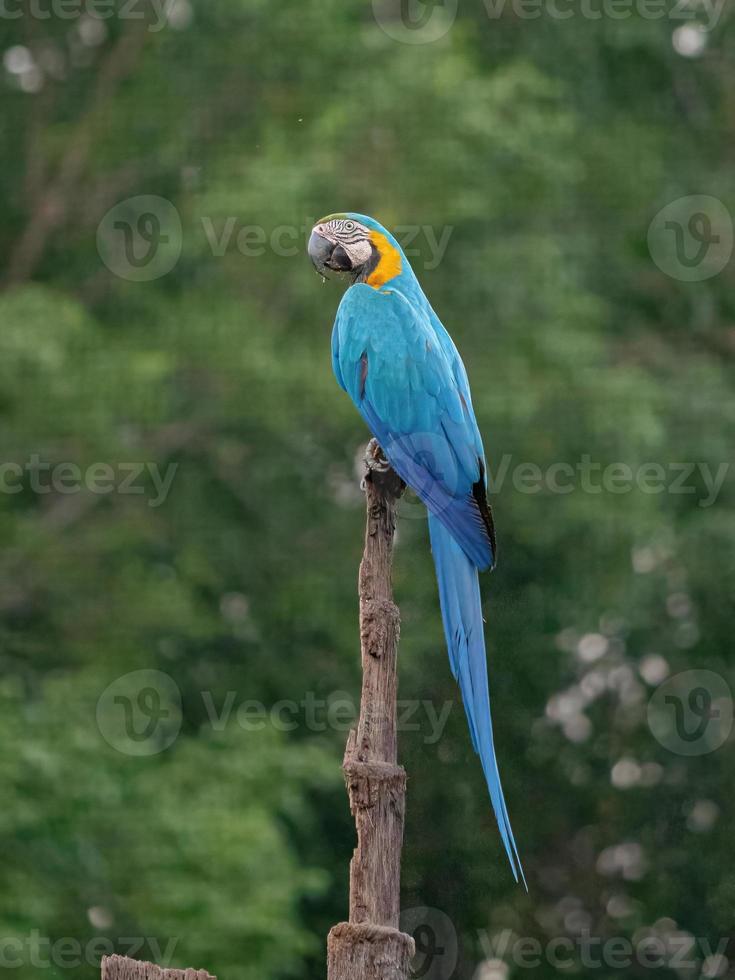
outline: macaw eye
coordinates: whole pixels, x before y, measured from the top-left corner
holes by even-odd
[[[355,228],[355,224],[353,221],[349,220],[345,222],[345,230],[350,231],[354,230]]]

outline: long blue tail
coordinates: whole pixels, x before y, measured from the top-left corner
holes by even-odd
[[[474,747],[480,758],[503,842],[516,880],[520,877],[527,888],[504,799],[493,741],[484,635],[478,570],[442,523],[429,514],[429,531],[438,581],[442,616],[452,672],[459,684]]]

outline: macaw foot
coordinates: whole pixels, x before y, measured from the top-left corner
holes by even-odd
[[[361,490],[365,493],[366,487],[366,482],[372,473],[383,474],[390,470],[390,464],[385,456],[376,438],[372,438],[366,448],[364,459],[366,470],[365,474],[362,479],[360,485]]]
[[[390,464],[383,454],[383,452],[377,439],[371,439],[365,448],[365,474],[360,482],[360,489],[365,493],[365,483],[372,473],[387,473],[390,468]]]
[[[390,464],[377,440],[378,439],[372,438],[366,447],[365,460],[368,470],[375,471],[381,473],[387,472],[390,468]]]

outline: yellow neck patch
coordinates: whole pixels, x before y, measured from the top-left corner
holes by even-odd
[[[370,236],[371,241],[378,251],[380,257],[377,265],[365,281],[374,288],[380,287],[400,274],[402,270],[401,256],[395,247],[390,243],[385,235],[376,231],[371,231]]]

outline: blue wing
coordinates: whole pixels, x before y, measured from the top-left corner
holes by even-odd
[[[433,515],[444,524],[477,567],[484,570],[494,565],[494,541],[492,518],[486,499],[484,452],[474,415],[463,365],[446,331],[438,334],[427,312],[417,308],[398,291],[380,292],[362,283],[349,288],[339,307],[332,338],[333,367],[339,384],[347,391],[398,474],[414,490]]]
[[[333,368],[339,384],[347,391],[398,474],[419,496],[429,509],[429,529],[438,582],[443,622],[452,671],[459,683],[474,747],[480,757],[501,836],[516,880],[524,877],[502,791],[493,740],[478,570],[494,564],[495,546],[492,518],[486,499],[484,451],[472,408],[465,369],[450,337],[429,308],[417,307],[398,291],[381,292],[363,284],[351,286],[339,307],[332,338]]]

